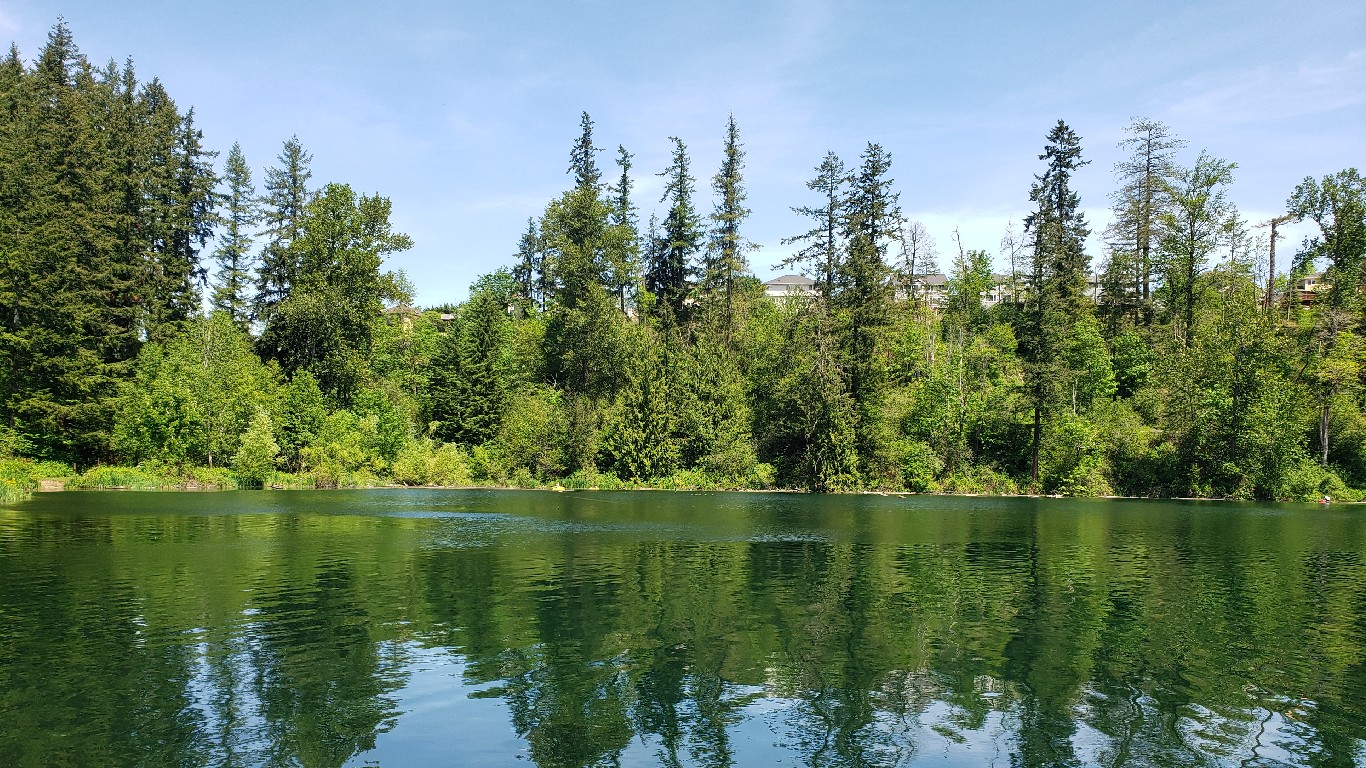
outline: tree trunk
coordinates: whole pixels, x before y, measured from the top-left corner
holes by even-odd
[[[1321,454],[1321,464],[1325,469],[1328,465],[1329,441],[1330,401],[1326,400],[1321,413],[1320,430]]]
[[[1036,402],[1034,406],[1033,419],[1032,442],[1032,480],[1037,485],[1039,477],[1039,454],[1041,430],[1041,410],[1040,405]]]

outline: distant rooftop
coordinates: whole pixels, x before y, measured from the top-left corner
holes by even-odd
[[[765,286],[798,286],[809,287],[814,285],[815,281],[805,276],[789,274],[777,277],[764,283]]]

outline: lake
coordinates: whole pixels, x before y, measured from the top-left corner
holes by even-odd
[[[1366,765],[1366,509],[1237,503],[702,493],[374,490],[192,493],[74,492],[43,494],[0,511],[0,766],[745,766]]]

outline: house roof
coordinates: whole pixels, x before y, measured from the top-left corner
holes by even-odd
[[[805,276],[788,274],[775,278],[764,283],[765,286],[802,286],[807,287],[815,285],[815,281]]]

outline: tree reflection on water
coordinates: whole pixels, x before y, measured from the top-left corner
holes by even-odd
[[[459,661],[461,678],[442,695],[500,702],[530,761],[544,767],[603,765],[732,766],[755,760],[810,766],[899,766],[925,761],[1022,765],[1359,765],[1366,736],[1366,527],[1353,515],[1274,514],[1125,503],[1042,508],[1035,502],[932,510],[813,502],[793,536],[774,536],[794,513],[754,496],[740,521],[650,499],[650,509],[535,508],[544,495],[504,496],[514,514],[492,533],[487,520],[359,514],[96,514],[44,507],[0,514],[0,716],[0,764],[337,766],[413,756],[396,726],[422,709],[407,698],[420,678],[450,673],[430,663],[433,651]],[[448,755],[456,756],[481,733],[451,732]],[[462,544],[461,528],[478,524],[478,543]]]

